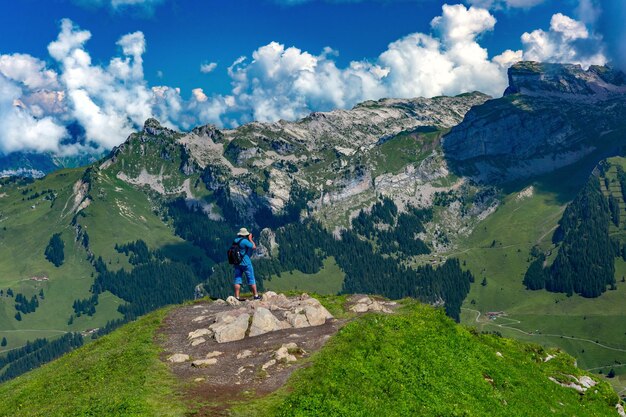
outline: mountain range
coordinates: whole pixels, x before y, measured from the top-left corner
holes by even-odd
[[[561,349],[576,358],[578,367],[613,377],[606,380],[619,392],[625,389],[621,364],[626,362],[624,294],[626,225],[624,137],[626,126],[626,77],[611,68],[520,62],[509,69],[509,85],[503,97],[494,99],[477,91],[453,97],[368,100],[349,110],[314,113],[296,122],[252,123],[230,130],[207,125],[185,132],[172,131],[154,119],[101,159],[82,167],[54,169],[63,165],[83,164],[86,160],[54,160],[45,155],[15,156],[4,169],[48,172],[43,178],[8,177],[0,180],[0,332],[7,342],[0,351],[20,351],[28,340],[40,349],[61,353],[75,347],[72,341],[49,347],[61,334],[80,333],[85,340],[113,338],[133,323],[105,336],[118,327],[163,306],[203,296],[226,298],[230,292],[230,269],[224,254],[239,226],[247,226],[259,239],[255,263],[263,290],[312,291],[321,294],[378,294],[394,300],[409,296],[444,310],[451,318],[478,330]],[[582,273],[578,259],[603,271]],[[0,378],[11,365],[0,363]],[[593,243],[578,244],[593,235]],[[586,415],[606,415],[590,410]]]

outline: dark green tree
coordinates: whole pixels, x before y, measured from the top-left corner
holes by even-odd
[[[527,289],[532,290],[537,290],[544,289],[547,278],[548,280],[548,275],[549,271],[546,271],[543,266],[545,259],[545,255],[541,254],[536,260],[532,262],[527,271],[524,277],[523,283]]]
[[[55,233],[51,238],[45,250],[45,255],[46,259],[52,263],[57,267],[61,266],[64,261],[64,244],[60,233]]]
[[[1,343],[0,341],[0,346],[4,347],[7,346],[8,343],[6,337],[3,337]]]
[[[560,236],[562,241],[557,257],[551,267],[546,282],[546,289],[555,292],[563,292],[569,295],[576,293],[584,297],[597,297],[605,291],[607,286],[615,283],[614,273],[615,273],[614,259],[617,254],[614,244],[609,235],[610,213],[608,203],[600,188],[599,178],[592,176],[573,201],[565,210],[555,234]]]

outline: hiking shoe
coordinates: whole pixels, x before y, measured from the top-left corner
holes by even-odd
[[[254,300],[261,300],[262,298],[262,296],[260,295],[256,295],[255,297],[254,295]]]
[[[244,302],[248,300],[244,298],[237,298],[235,299],[241,302]]]

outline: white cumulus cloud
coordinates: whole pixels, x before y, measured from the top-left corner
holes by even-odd
[[[478,44],[477,39],[483,33],[493,30],[496,20],[487,10],[461,5],[444,5],[441,16],[434,18],[431,24],[435,34],[413,33],[394,42],[374,61],[353,61],[345,68],[339,68],[333,59],[336,52],[328,48],[318,55],[273,42],[254,51],[250,63],[240,58],[228,69],[233,82],[234,110],[241,110],[241,122],[247,121],[246,116],[250,114],[249,119],[269,121],[280,119],[293,119],[314,110],[325,110],[350,107],[363,100],[376,99],[387,96],[398,97],[433,96],[479,90],[495,95],[500,95],[506,86],[506,70],[500,62],[489,60],[487,51]]]
[[[620,68],[626,72],[626,26],[624,23],[626,20],[626,2],[613,0],[579,0],[579,4],[577,10],[577,14],[580,20],[590,25],[596,33],[602,36],[607,48],[607,53],[612,65]]]
[[[217,65],[217,63],[213,62],[209,63],[203,64],[200,66],[200,71],[203,73],[210,73],[216,69]]]
[[[32,89],[45,88],[58,88],[57,75],[54,71],[47,69],[44,62],[29,55],[23,54],[11,54],[9,55],[0,55],[0,73],[9,79],[22,83],[28,88]]]
[[[604,66],[608,61],[604,44],[601,36],[590,33],[585,24],[562,14],[558,13],[551,17],[550,29],[546,31],[538,29],[529,33],[524,33],[521,38],[524,46],[523,59],[547,62],[559,62],[579,64],[585,68],[595,64]]]
[[[151,116],[151,105],[152,95],[143,78],[142,55],[145,50],[145,41],[142,32],[137,32],[123,36],[117,43],[122,49],[122,56],[113,58],[107,67],[93,65],[89,54],[84,47],[85,42],[91,38],[90,32],[81,30],[70,21],[66,19],[62,21],[61,31],[56,41],[50,43],[48,49],[51,56],[57,60],[61,70],[60,80],[66,91],[70,112],[69,116],[79,122],[85,130],[88,140],[100,147],[109,148],[116,145],[146,119]]]

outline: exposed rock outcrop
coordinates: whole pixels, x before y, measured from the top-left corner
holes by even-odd
[[[520,62],[509,69],[510,85],[504,97],[489,101],[473,108],[467,113],[462,123],[453,128],[443,139],[443,146],[449,165],[456,174],[467,175],[481,181],[498,183],[542,174],[576,162],[593,153],[598,153],[599,160],[621,144],[620,137],[614,137],[613,132],[626,126],[626,87],[624,74],[605,67],[593,67],[584,72],[579,66],[556,64],[542,64],[530,62]]]
[[[553,377],[548,377],[551,381],[559,385],[567,388],[571,388],[575,390],[580,393],[583,393],[598,383],[588,376],[582,376],[578,378],[572,375],[566,375],[567,381],[561,381]]]
[[[358,313],[373,312],[393,313],[393,309],[396,305],[396,303],[391,301],[381,301],[374,299],[369,296],[352,296],[348,302],[352,304],[349,308],[350,311]]]
[[[304,294],[299,297],[290,298],[270,291],[264,294],[263,300],[253,301],[242,303],[233,297],[229,297],[226,302],[221,301],[220,305],[229,306],[213,316],[207,314],[195,317],[191,323],[212,322],[207,328],[200,328],[188,333],[188,337],[192,347],[206,342],[206,338],[212,338],[219,343],[225,343],[244,339],[246,336],[253,337],[272,332],[290,328],[300,328],[323,325],[328,320],[334,317],[323,307],[319,301]]]

